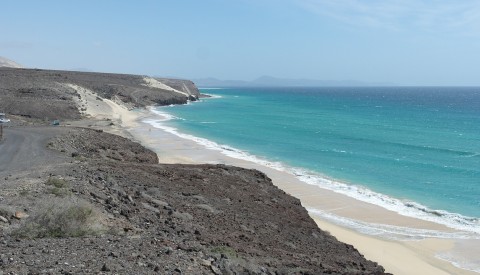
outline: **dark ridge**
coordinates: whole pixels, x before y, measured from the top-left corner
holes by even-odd
[[[145,86],[144,76],[121,74],[63,71],[31,69],[0,68],[0,110],[11,115],[16,115],[30,118],[43,119],[47,118],[64,119],[78,119],[82,117],[72,97],[78,96],[75,90],[70,88],[65,84],[74,84],[91,90],[102,98],[121,100],[129,106],[134,107],[142,107],[153,105],[185,104],[189,100],[198,100],[200,93],[191,81],[175,79],[162,79],[162,81],[167,82],[171,87],[188,94],[188,96],[167,90]]]

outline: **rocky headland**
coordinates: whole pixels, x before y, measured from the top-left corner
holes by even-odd
[[[0,110],[10,115],[17,116],[22,120],[26,119],[30,121],[41,120],[50,120],[81,119],[86,106],[84,102],[79,102],[82,98],[82,92],[89,92],[95,95],[98,101],[106,99],[122,104],[130,108],[158,105],[183,104],[190,100],[195,102],[201,94],[192,82],[187,80],[169,79],[159,80],[146,76],[119,74],[61,71],[33,69],[23,69],[0,67]]]

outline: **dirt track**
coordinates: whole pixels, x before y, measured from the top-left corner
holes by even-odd
[[[56,152],[47,149],[47,143],[49,139],[65,131],[65,128],[53,127],[33,127],[27,128],[23,127],[19,128],[8,127],[4,127],[3,139],[0,143],[0,178],[4,174],[10,174],[24,170],[34,170],[36,166],[49,164],[50,165],[54,165],[65,161],[65,156]]]

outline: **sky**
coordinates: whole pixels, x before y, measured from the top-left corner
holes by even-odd
[[[70,0],[17,0],[0,2],[0,55],[32,68],[80,70],[162,76],[172,76],[192,79],[211,77],[222,79],[251,80],[265,75],[283,78],[304,78],[335,81],[352,80],[373,83],[393,83],[399,85],[480,86],[480,1],[476,0],[173,0]]]

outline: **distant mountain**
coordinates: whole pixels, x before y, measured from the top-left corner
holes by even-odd
[[[13,61],[6,58],[0,56],[0,67],[4,67],[19,68],[23,68],[23,66]]]
[[[370,83],[350,80],[340,81],[325,80],[303,79],[297,79],[279,78],[268,76],[263,76],[251,81],[231,80],[221,80],[214,78],[209,78],[195,79],[193,80],[198,87],[311,87],[334,86],[338,87],[345,86],[391,86],[394,84],[388,83]]]
[[[251,82],[244,81],[238,80],[221,80],[214,78],[204,78],[200,79],[195,79],[191,80],[198,86],[196,87],[236,87],[251,86]]]

